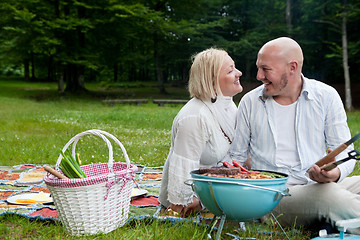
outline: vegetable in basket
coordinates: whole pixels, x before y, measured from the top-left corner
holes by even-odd
[[[59,165],[60,170],[69,178],[85,178],[87,177],[85,173],[81,170],[80,165],[79,153],[75,156],[75,160],[73,156],[72,156],[69,150],[68,149],[65,153],[61,151],[61,154],[63,157]]]

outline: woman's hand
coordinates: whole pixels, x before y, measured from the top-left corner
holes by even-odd
[[[329,171],[327,171],[320,169],[320,167],[315,164],[308,170],[308,172],[310,179],[319,183],[323,183],[336,182],[340,177],[341,173],[339,168],[337,167]],[[329,153],[332,152],[331,148],[330,150],[329,148]],[[333,158],[332,162],[336,161],[335,160],[335,158]]]
[[[171,204],[171,205],[168,207],[174,211],[179,213],[181,217],[187,217],[191,214],[197,212],[199,212],[202,208],[201,204],[199,199],[195,197],[193,197],[193,202],[187,205],[187,206]]]

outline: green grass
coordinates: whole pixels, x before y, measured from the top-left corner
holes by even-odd
[[[95,84],[87,85],[89,93],[78,96],[58,95],[55,83],[27,83],[17,80],[0,80],[0,165],[10,166],[22,164],[55,164],[60,151],[69,140],[78,133],[94,128],[106,131],[114,135],[122,142],[126,149],[131,163],[149,166],[160,166],[164,164],[170,147],[170,132],[173,119],[182,106],[178,105],[160,107],[150,102],[140,106],[119,104],[112,107],[102,103],[101,99],[112,98],[180,98],[185,99],[189,96],[184,88],[167,88],[169,94],[165,95],[159,94],[154,83],[149,83],[135,87],[128,86],[120,88],[114,87],[106,87]],[[173,224],[156,221],[145,222],[141,221],[126,225],[109,234],[102,236],[86,237],[86,239],[203,239],[207,229],[189,223]],[[85,239],[68,236],[60,224],[52,222],[33,221],[17,216],[8,215],[0,217],[0,239]],[[76,146],[83,164],[108,161],[108,150],[106,145],[101,139],[91,136],[86,136],[81,139]],[[243,233],[237,232],[236,228],[232,227],[223,232],[223,239],[233,239],[224,233],[228,232],[245,237],[257,237],[257,239],[287,239],[283,236],[256,234],[256,230]],[[353,136],[360,131],[360,111],[348,112],[348,122]],[[309,233],[304,231],[297,233],[289,232],[291,239],[309,239]],[[124,161],[123,155],[119,147],[113,142],[115,161]],[[360,141],[355,143],[355,148],[360,149]],[[353,174],[359,174],[359,164]],[[250,225],[249,229],[256,227]],[[275,224],[271,227],[276,228]]]
[[[60,150],[74,135],[89,129],[100,129],[113,134],[124,144],[131,162],[137,164],[142,164],[150,166],[157,166],[164,164],[170,145],[170,132],[172,120],[182,106],[160,107],[151,103],[140,106],[128,105],[117,105],[113,107],[102,104],[101,98],[56,97],[55,85],[33,83],[29,84],[16,82],[0,82],[0,89],[0,142],[2,146],[0,150],[0,165],[14,165],[28,163],[41,163],[55,164]],[[78,143],[77,148],[84,164],[95,162],[106,162],[108,154],[107,146],[95,137],[85,137]],[[114,145],[114,153],[120,162],[122,159],[122,153],[119,147]],[[39,95],[46,96],[54,95],[47,100],[36,100]]]
[[[177,223],[154,221],[149,220],[143,221],[134,221],[121,227],[110,233],[101,235],[79,237],[71,236],[64,229],[59,222],[48,222],[33,220],[13,215],[7,215],[5,216],[0,216],[0,239],[8,240],[19,239],[36,239],[40,240],[57,239],[102,239],[107,240],[111,239],[118,240],[127,240],[131,239],[144,240],[167,240],[171,239],[175,240],[192,239],[203,239],[206,233],[206,228],[199,226],[195,227],[191,222]]]

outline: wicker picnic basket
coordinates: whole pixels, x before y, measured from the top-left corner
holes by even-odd
[[[127,222],[131,196],[131,191],[133,186],[134,176],[137,170],[136,166],[131,164],[125,149],[121,142],[114,136],[104,131],[93,129],[78,134],[71,139],[63,148],[63,153],[72,143],[72,154],[75,158],[75,151],[76,145],[80,138],[86,135],[94,135],[103,139],[107,145],[109,150],[109,156],[108,163],[99,163],[80,166],[88,178],[60,179],[49,173],[43,178],[50,192],[59,215],[60,220],[70,234],[75,236],[84,235],[91,235],[101,233],[108,233],[123,225]],[[120,146],[125,159],[126,163],[118,162],[113,162],[113,151],[111,143],[108,138],[114,140],[116,144]],[[56,164],[57,170],[62,160],[61,153]]]

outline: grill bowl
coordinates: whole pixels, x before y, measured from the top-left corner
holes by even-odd
[[[271,171],[284,177],[279,178],[269,179],[241,179],[218,177],[211,177],[200,174],[198,169],[190,173],[192,178],[192,182],[191,186],[203,205],[216,216],[222,216],[226,215],[226,219],[240,221],[247,221],[260,218],[273,210],[279,203],[283,196],[290,196],[287,191],[286,183],[288,179],[288,175]],[[264,172],[263,170],[255,170]]]

